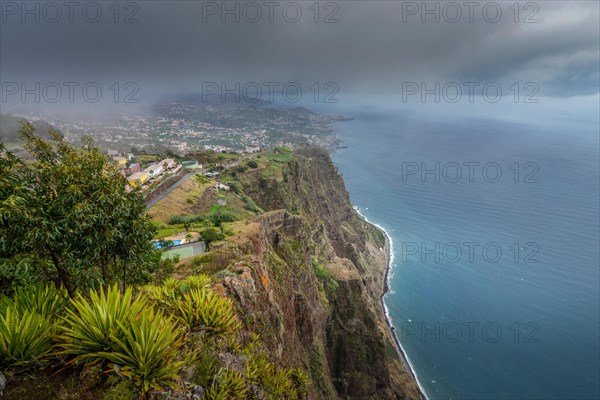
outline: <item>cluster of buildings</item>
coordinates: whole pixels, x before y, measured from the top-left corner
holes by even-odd
[[[135,157],[132,153],[122,154],[120,152],[113,150],[108,150],[107,154],[113,161],[120,170],[122,175],[127,179],[128,183],[131,187],[137,187],[145,184],[157,179],[166,173],[176,173],[182,166],[173,159],[169,158],[153,163],[145,168],[143,170],[140,163],[135,161]]]
[[[140,171],[140,165],[137,163],[130,166],[128,172],[132,173],[127,178],[128,182],[132,187],[136,187],[147,182],[155,179],[163,174],[163,172],[172,170],[174,172],[182,167],[172,159],[165,159],[151,165]]]

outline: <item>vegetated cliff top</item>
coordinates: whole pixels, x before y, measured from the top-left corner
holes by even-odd
[[[158,228],[157,238],[186,230],[207,241],[208,253],[176,262],[162,260],[152,276],[154,283],[129,289],[126,301],[117,288],[94,291],[77,298],[77,312],[64,296],[51,316],[39,316],[48,323],[39,325],[43,347],[27,375],[11,368],[5,398],[12,399],[79,398],[108,400],[134,398],[140,393],[149,398],[188,399],[192,398],[303,399],[417,399],[421,394],[398,354],[381,306],[388,261],[388,243],[380,230],[360,218],[351,205],[343,181],[325,149],[310,147],[292,149],[277,147],[230,165],[213,179],[198,175],[173,191],[148,211]],[[93,310],[105,303],[136,310],[137,319],[127,315],[110,335],[121,335],[128,342],[143,324],[152,338],[168,332],[167,350],[155,358],[161,375],[143,373],[142,361],[119,356],[123,341],[110,343],[103,352],[86,351],[89,341],[71,339],[86,336],[87,327],[94,324]],[[57,293],[33,286],[21,295],[25,298],[36,293]],[[10,314],[4,310],[17,307],[4,297],[0,302],[0,314]],[[19,337],[18,324],[1,325]],[[156,340],[142,340],[137,345],[153,344]],[[93,335],[102,341],[113,336]],[[106,292],[111,301],[100,299]],[[63,333],[57,336],[47,334],[55,331]],[[173,391],[160,393],[170,386]],[[67,313],[69,318],[55,317]]]
[[[386,238],[379,229],[367,223],[353,209],[342,178],[325,149],[307,146],[295,149],[277,148],[259,154],[239,166],[222,172],[216,179],[229,187],[228,191],[207,189],[191,198],[191,209],[212,212],[228,212],[237,215],[237,220],[220,224],[226,239],[210,244],[211,251],[203,256],[182,261],[176,270],[175,274],[206,273],[218,276],[223,290],[235,299],[246,324],[254,328],[278,363],[308,370],[312,383],[309,398],[347,398],[366,399],[419,398],[419,392],[415,382],[399,357],[385,319],[380,299],[384,292],[388,258]],[[181,215],[194,228],[203,229],[200,222],[193,222],[198,215]],[[213,207],[218,198],[225,200],[226,206]],[[162,220],[174,217],[162,215]]]

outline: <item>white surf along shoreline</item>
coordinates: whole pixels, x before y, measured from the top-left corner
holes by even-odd
[[[388,262],[386,271],[384,292],[380,299],[384,312],[387,324],[393,336],[397,352],[407,368],[417,383],[420,392],[423,399],[427,400],[428,398],[411,361],[396,334],[396,330],[393,324],[389,310],[385,301],[385,297],[393,291],[390,284],[393,273],[393,268],[395,259],[394,244],[392,237],[386,229],[379,224],[368,219],[361,211],[359,207],[353,206],[354,210],[359,214],[361,218],[368,223],[376,227],[384,233],[388,246],[388,255],[387,260]]]

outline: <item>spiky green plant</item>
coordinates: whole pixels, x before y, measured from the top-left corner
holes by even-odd
[[[2,295],[0,298],[0,313],[4,313],[7,308],[11,307],[20,314],[29,311],[42,316],[50,321],[62,311],[68,303],[68,297],[65,289],[58,289],[53,285],[38,284],[17,288],[12,299]]]
[[[190,276],[183,280],[179,280],[172,278],[165,279],[161,285],[147,285],[142,287],[141,291],[151,304],[156,306],[166,311],[173,311],[176,307],[177,300],[182,298],[188,291],[195,289],[209,289],[212,282],[211,278],[206,275],[201,274]]]
[[[146,299],[149,304],[159,309],[167,310],[172,307],[172,306],[176,300],[176,294],[163,286],[151,285],[146,285],[141,288],[141,296]]]
[[[310,378],[308,374],[307,374],[299,368],[294,368],[290,370],[290,377],[294,384],[300,397],[302,398],[306,396],[308,392],[308,387],[310,383]]]
[[[212,279],[208,275],[202,274],[192,275],[187,277],[183,282],[191,289],[209,289],[212,283]]]
[[[183,332],[171,319],[164,317],[162,313],[156,312],[150,308],[143,311],[138,319],[128,321],[119,325],[123,335],[111,335],[114,345],[111,352],[98,352],[97,355],[103,357],[114,364],[113,369],[117,370],[120,374],[131,378],[136,386],[140,388],[142,395],[146,394],[150,391],[165,386],[176,387],[175,382],[178,378],[178,372],[184,362],[176,361],[177,354],[184,342]]]
[[[131,287],[122,295],[115,284],[104,292],[102,288],[98,291],[92,290],[87,298],[79,293],[76,299],[71,300],[74,310],[66,309],[66,315],[63,319],[64,323],[60,337],[62,349],[59,353],[69,356],[74,356],[72,363],[97,362],[102,361],[102,357],[98,356],[98,352],[111,352],[116,346],[115,338],[122,338],[122,331],[121,326],[126,326],[132,322],[144,308],[145,304],[142,298],[133,298]]]
[[[271,362],[267,356],[262,350],[247,352],[248,360],[245,366],[244,373],[248,382],[257,386],[263,391],[266,398],[272,400],[286,399],[293,400],[304,398],[307,392],[308,380],[308,375],[299,369],[287,369],[278,367]]]
[[[233,304],[230,299],[222,297],[207,289],[192,289],[184,295],[182,299],[178,301],[176,312],[178,317],[189,329],[200,328],[204,329],[208,336],[221,336],[225,338],[235,336],[241,328],[241,324],[234,311]]]
[[[44,363],[50,355],[52,343],[53,326],[48,319],[34,312],[27,310],[19,312],[17,307],[13,305],[8,305],[0,315],[0,366],[5,367],[26,367],[40,365]]]
[[[161,285],[165,290],[176,293],[180,291],[180,288],[182,283],[181,281],[171,277],[169,277],[164,280]]]
[[[245,399],[247,391],[247,386],[241,374],[234,370],[226,369],[221,369],[215,376],[211,385],[206,392],[206,400],[222,400]]]

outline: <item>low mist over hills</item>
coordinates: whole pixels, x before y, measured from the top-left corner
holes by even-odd
[[[4,142],[8,143],[13,142],[20,142],[19,132],[22,122],[26,121],[24,118],[18,117],[8,114],[0,114],[0,142]],[[50,137],[47,129],[55,129],[52,125],[44,121],[38,120],[40,121],[30,121],[36,129],[38,134],[46,138]]]

